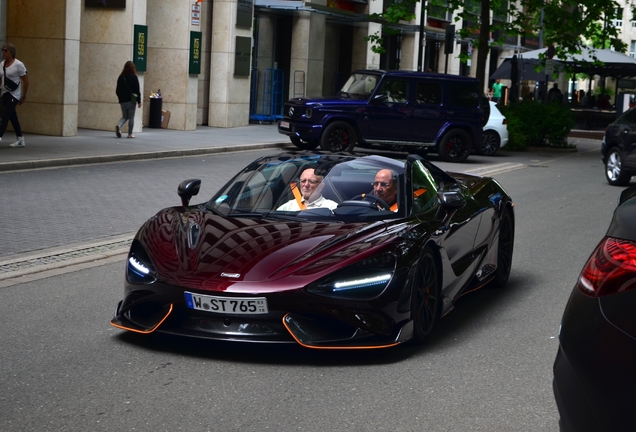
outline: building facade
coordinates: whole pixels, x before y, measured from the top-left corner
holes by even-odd
[[[470,40],[453,39],[453,54],[445,54],[445,28],[454,21],[446,8],[438,8],[420,20],[422,11],[420,7],[413,22],[401,23],[399,35],[386,37],[386,54],[374,53],[365,38],[382,30],[381,24],[369,21],[368,14],[382,11],[382,1],[377,0],[79,0],[0,0],[0,40],[16,45],[18,59],[24,62],[29,73],[30,85],[27,102],[19,108],[24,132],[71,137],[81,128],[111,131],[121,114],[115,91],[116,81],[126,61],[142,59],[143,68],[138,64],[143,106],[137,110],[136,129],[148,126],[152,92],[162,91],[161,108],[171,113],[168,128],[193,131],[199,125],[218,127],[246,126],[251,121],[275,120],[284,101],[293,97],[329,95],[335,93],[353,70],[367,68],[421,70],[475,76],[469,64],[461,63],[457,57],[461,51],[477,57]],[[492,70],[515,48],[511,45],[495,49],[489,65]],[[420,38],[421,23],[425,31]]]

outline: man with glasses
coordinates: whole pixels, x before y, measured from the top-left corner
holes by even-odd
[[[329,208],[331,211],[339,205],[334,201],[324,198],[321,194],[324,184],[322,183],[323,177],[315,174],[314,168],[308,168],[303,171],[300,177],[300,189],[294,182],[290,185],[295,198],[277,208],[278,211],[297,211],[314,208]]]
[[[394,212],[398,211],[397,199],[397,176],[391,169],[381,169],[376,174],[374,182],[372,183],[373,187],[373,195],[385,201],[391,208],[385,210],[390,210]],[[378,202],[379,207],[383,205]]]

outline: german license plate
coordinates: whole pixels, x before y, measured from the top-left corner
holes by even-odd
[[[187,292],[185,292],[185,298],[187,307],[196,310],[206,311],[211,313],[234,314],[264,314],[268,313],[267,299],[262,297],[254,298],[246,298],[224,297],[204,295]]]
[[[290,127],[290,126],[289,122],[285,121],[280,121],[280,127],[285,129],[289,129]]]

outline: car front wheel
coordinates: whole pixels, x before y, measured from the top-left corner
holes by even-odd
[[[484,140],[482,146],[477,146],[476,151],[479,155],[483,155],[490,156],[494,155],[498,150],[500,146],[501,141],[498,133],[494,131],[490,130],[484,132]]]
[[[469,135],[466,131],[459,129],[455,129],[448,132],[442,139],[439,145],[439,154],[442,159],[447,162],[455,162],[460,163],[465,161],[469,156],[471,149],[471,140]]]
[[[441,279],[434,255],[430,248],[426,247],[422,253],[413,285],[411,303],[411,318],[414,324],[413,343],[422,343],[426,341],[431,333],[440,316],[441,308],[441,302],[440,285]]]
[[[355,146],[357,139],[355,131],[351,125],[342,121],[336,121],[327,126],[324,131],[320,141],[321,150],[332,152],[352,152]]]
[[[605,172],[607,180],[610,185],[620,186],[624,186],[628,184],[631,178],[631,174],[623,169],[623,155],[620,149],[616,148],[612,148],[607,156],[605,166]]]
[[[500,288],[505,286],[509,277],[511,269],[514,246],[514,227],[512,214],[510,209],[506,208],[502,213],[499,225],[499,237],[498,244],[497,261],[494,280],[492,282],[492,287]]]

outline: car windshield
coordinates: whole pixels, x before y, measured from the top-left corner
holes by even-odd
[[[207,203],[207,207],[216,213],[231,217],[243,217],[309,220],[340,221],[348,222],[390,219],[408,214],[407,201],[403,197],[405,189],[404,180],[405,162],[377,156],[359,157],[340,155],[297,154],[262,158],[251,164],[227,184]],[[433,178],[421,164],[419,170],[424,172],[418,178]],[[422,189],[421,184],[408,186]],[[428,195],[428,199],[435,200],[434,196]],[[417,207],[423,208],[424,204],[418,203]],[[428,187],[429,192],[435,187]]]
[[[373,92],[378,82],[379,76],[371,74],[357,73],[353,73],[349,78],[342,88],[340,95],[343,97],[347,97],[359,99],[368,99]]]

